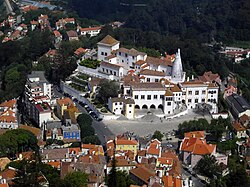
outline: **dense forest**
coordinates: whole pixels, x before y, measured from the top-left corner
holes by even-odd
[[[162,34],[171,35],[176,35],[185,38],[193,38],[205,41],[211,41],[215,39],[217,41],[229,41],[233,39],[240,40],[250,40],[250,25],[249,21],[250,17],[250,1],[242,0],[173,0],[104,0],[68,0],[71,7],[78,12],[80,16],[97,20],[104,23],[115,20],[124,21],[126,22],[126,27],[140,29],[144,31],[155,31]]]

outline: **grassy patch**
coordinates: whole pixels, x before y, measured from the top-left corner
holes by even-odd
[[[91,59],[86,59],[82,61],[79,63],[79,65],[84,66],[88,68],[97,69],[97,67],[101,66],[100,65],[100,61]]]

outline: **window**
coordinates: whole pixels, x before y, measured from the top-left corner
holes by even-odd
[[[120,105],[122,105],[122,102],[120,102]]]
[[[128,112],[131,113],[131,111]]]
[[[141,99],[145,99],[145,95],[141,95]]]
[[[101,55],[104,55],[104,52],[101,52]]]
[[[114,72],[115,77],[116,76],[116,72]]]
[[[107,56],[107,53],[105,51],[105,56]]]
[[[103,72],[105,71],[104,68],[102,68]]]
[[[202,94],[205,94],[207,92],[204,90],[203,89]]]
[[[160,95],[160,99],[163,99],[164,97],[164,95]]]
[[[188,91],[188,94],[192,94],[192,91]]]
[[[205,102],[205,99],[202,99],[202,102]]]
[[[132,104],[129,104],[129,107],[132,107]]]
[[[167,105],[170,106],[171,104],[171,102],[167,102]]]
[[[199,95],[199,91],[195,91],[195,95]]]
[[[125,57],[127,57],[128,56],[125,52]]]
[[[136,57],[132,56],[132,60],[133,59]]]
[[[154,95],[154,99],[157,99],[157,95]]]
[[[155,79],[155,82],[159,82],[159,79]]]
[[[119,55],[121,55],[121,52],[119,52]]]
[[[188,101],[190,104],[192,100],[190,99],[188,99]]]
[[[114,104],[117,105],[117,103]]]
[[[106,69],[107,74],[108,73],[108,69]]]
[[[147,82],[150,82],[150,78],[147,78]]]
[[[183,95],[186,95],[186,92],[183,92]]]
[[[198,103],[198,99],[195,99],[195,103]]]
[[[110,70],[110,74],[113,74],[113,72],[114,71]]]
[[[147,100],[151,100],[151,95],[147,95]]]
[[[138,99],[138,95],[135,95],[135,99]]]

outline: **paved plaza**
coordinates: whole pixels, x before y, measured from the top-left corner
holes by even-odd
[[[118,120],[120,119],[115,120],[111,120],[103,121],[107,127],[108,128],[116,135],[118,135],[128,131],[142,137],[151,134],[153,134],[155,130],[158,130],[164,133],[178,129],[178,125],[183,122],[200,118],[206,118],[209,122],[211,119],[210,115],[205,115],[205,116],[197,114],[190,110],[187,115],[186,115],[176,118],[169,120],[170,119],[167,120],[163,118],[158,117],[153,114],[148,114],[145,116],[139,119],[133,120]]]

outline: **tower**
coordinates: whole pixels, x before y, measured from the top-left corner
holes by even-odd
[[[176,52],[175,60],[173,64],[172,70],[171,77],[172,82],[176,83],[184,81],[183,80],[184,74],[182,64],[180,53],[180,49],[179,48],[177,54]]]

